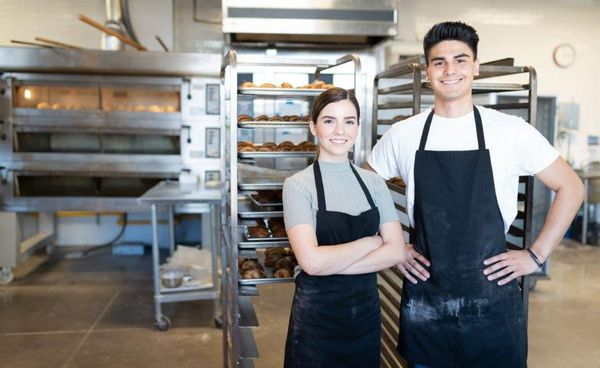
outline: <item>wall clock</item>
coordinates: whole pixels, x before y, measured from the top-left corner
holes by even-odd
[[[559,67],[563,68],[567,68],[572,65],[575,61],[576,55],[575,49],[572,44],[567,43],[563,43],[556,46],[553,51],[553,60],[555,64]]]

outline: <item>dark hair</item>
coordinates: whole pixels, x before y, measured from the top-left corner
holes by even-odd
[[[338,102],[344,100],[348,100],[355,106],[357,114],[357,122],[360,122],[360,109],[359,104],[357,100],[353,91],[349,91],[345,89],[337,87],[328,89],[323,92],[315,99],[313,103],[311,115],[313,123],[317,123],[318,116],[321,112],[328,104]]]
[[[442,22],[434,25],[425,35],[423,43],[423,47],[427,64],[429,64],[429,53],[432,47],[443,41],[450,40],[454,40],[463,42],[468,45],[473,53],[474,60],[477,59],[477,49],[479,38],[475,29],[466,23],[460,22]]]

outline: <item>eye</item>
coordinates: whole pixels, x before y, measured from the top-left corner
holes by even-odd
[[[466,59],[459,59],[456,61],[460,64],[466,63]]]
[[[434,66],[439,67],[443,65],[443,62],[441,61],[437,61],[433,63]]]
[[[335,122],[331,119],[324,119],[322,122],[325,124],[332,124]]]
[[[356,124],[356,120],[352,119],[348,119],[350,120],[346,120],[345,123],[345,124],[349,125],[353,125]]]

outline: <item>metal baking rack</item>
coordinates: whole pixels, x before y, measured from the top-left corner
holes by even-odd
[[[373,103],[372,145],[376,143],[390,126],[417,114],[433,105],[433,96],[430,84],[425,79],[425,61],[423,56],[417,56],[393,65],[377,75],[374,80]],[[480,64],[480,73],[473,84],[473,93],[476,104],[506,112],[526,116],[529,123],[536,127],[537,97],[537,77],[534,67],[514,66],[512,59],[504,59],[495,62]],[[393,268],[378,273],[378,288],[380,293],[382,318],[382,367],[398,367],[406,364],[396,351],[400,303],[402,291],[402,275],[397,269]],[[518,214],[507,235],[507,247],[515,249],[529,248],[532,242],[531,235],[533,184],[533,177],[521,177],[519,181]],[[410,226],[407,214],[406,195],[405,187],[388,183],[395,205],[400,217],[406,240],[410,239],[413,230]],[[526,317],[527,313],[529,286],[532,285],[530,277],[522,277],[520,283],[528,287],[521,287]],[[519,102],[503,103],[500,97],[506,94],[522,96]],[[545,270],[540,275],[545,275]]]
[[[244,228],[240,223],[252,218],[267,217],[282,217],[281,207],[270,209],[254,205],[248,197],[239,193],[260,190],[282,190],[284,179],[295,172],[242,164],[240,160],[254,159],[271,158],[275,160],[283,158],[300,157],[314,160],[317,152],[237,152],[238,129],[257,129],[304,128],[308,130],[309,123],[304,121],[289,122],[283,121],[249,121],[237,122],[238,114],[238,96],[252,96],[256,99],[290,99],[311,100],[325,90],[321,89],[285,88],[238,88],[241,83],[237,73],[252,73],[266,67],[275,67],[293,72],[309,70],[315,75],[315,79],[319,79],[322,72],[338,73],[333,68],[349,63],[353,68],[353,81],[351,89],[362,93],[361,64],[357,55],[351,54],[335,60],[276,58],[239,57],[234,49],[225,55],[221,69],[223,100],[222,123],[226,128],[224,133],[227,146],[228,158],[225,169],[226,189],[224,193],[225,202],[222,212],[223,236],[222,283],[224,331],[223,335],[224,367],[252,367],[259,353],[251,330],[259,324],[249,297],[258,296],[258,284],[293,282],[292,278],[241,279],[238,271],[237,262],[239,256],[250,258],[260,255],[262,248],[289,246],[287,239],[247,240],[244,235]],[[360,152],[361,142],[357,141],[353,151]],[[363,96],[357,96],[360,102]]]

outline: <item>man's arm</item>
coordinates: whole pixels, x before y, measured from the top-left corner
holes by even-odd
[[[561,240],[581,205],[584,195],[584,187],[578,176],[564,160],[559,157],[553,163],[536,175],[542,182],[557,194],[549,210],[545,223],[531,249],[541,262],[545,262],[554,248]],[[492,265],[484,270],[484,274],[488,275],[488,280],[492,281],[501,278],[498,284],[503,285],[517,277],[535,272],[539,268],[528,252],[524,251],[509,251],[490,258],[484,261],[484,265]]]
[[[554,248],[560,242],[580,207],[584,198],[584,187],[582,182],[575,172],[571,168],[562,158],[558,158],[555,162],[536,176],[551,189],[556,192],[555,198],[550,208],[544,225],[538,237],[534,242],[531,248],[538,257],[542,263],[547,259]]]

